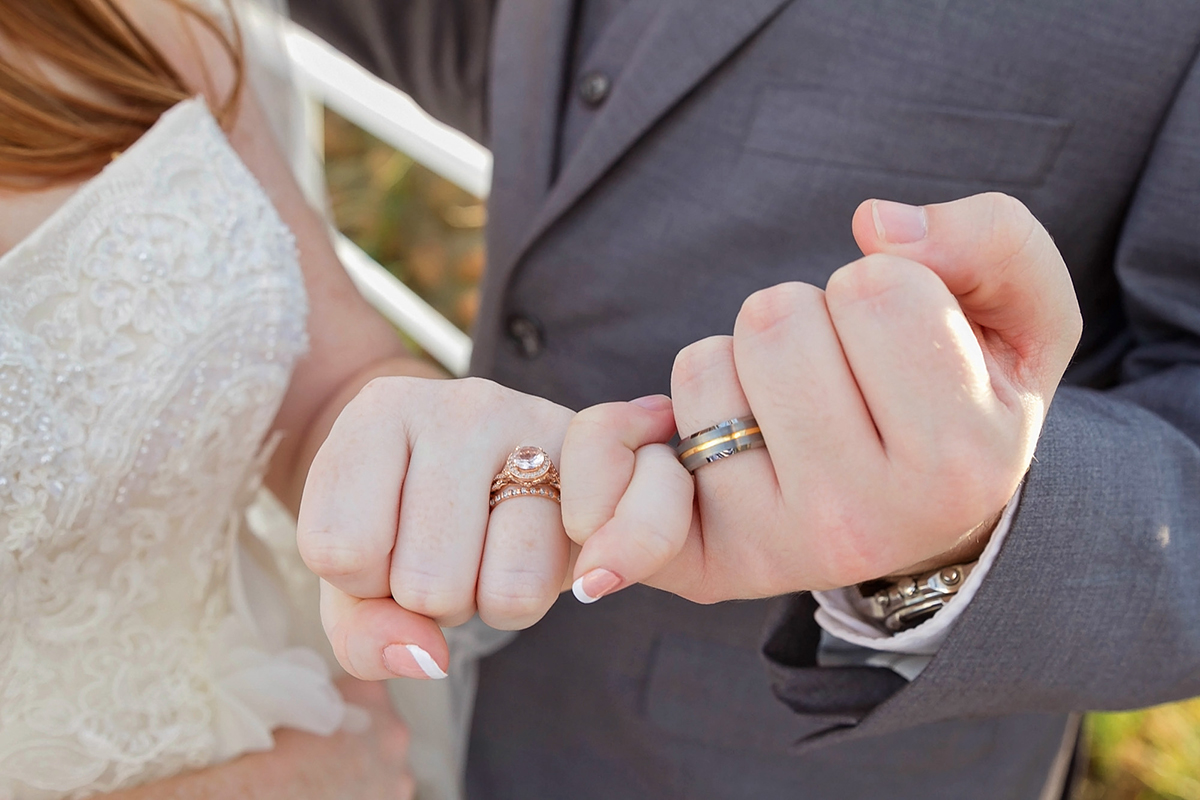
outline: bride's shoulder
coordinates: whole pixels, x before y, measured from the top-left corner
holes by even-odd
[[[242,53],[236,49],[240,46],[231,23],[231,7],[221,0],[112,0],[153,44],[191,90],[206,97],[213,108],[221,106],[237,84],[242,63]]]

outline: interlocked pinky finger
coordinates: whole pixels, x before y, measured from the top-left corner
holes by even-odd
[[[576,564],[573,589],[577,599],[587,603],[653,576],[674,560],[687,542],[692,524],[693,501],[695,486],[691,476],[678,461],[672,448],[663,444],[651,444],[636,450],[632,476],[611,518],[585,541]]]
[[[650,396],[630,402],[607,403],[583,410],[576,415],[566,433],[562,453],[562,518],[568,537],[581,546],[612,517],[633,476],[636,450],[647,444],[665,442],[675,433],[674,417],[670,397]]]

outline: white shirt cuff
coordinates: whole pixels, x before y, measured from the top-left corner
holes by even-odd
[[[856,609],[851,599],[855,586],[812,593],[819,605],[814,617],[824,631],[837,640],[871,650],[907,655],[924,656],[921,667],[934,655],[948,636],[952,627],[976,594],[995,560],[1009,532],[1021,494],[1020,486],[1007,506],[976,566],[958,593],[949,599],[944,607],[927,620],[909,630],[893,633],[884,630]],[[828,650],[827,637],[823,637],[822,650]],[[909,670],[896,670],[910,679]]]

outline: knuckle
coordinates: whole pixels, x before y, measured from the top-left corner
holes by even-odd
[[[630,537],[627,542],[632,552],[628,553],[636,563],[654,566],[658,566],[668,561],[676,552],[682,543],[668,527],[661,524],[648,524],[640,527],[637,537]]]
[[[500,385],[493,381],[479,377],[472,376],[453,381],[453,387],[458,393],[477,398],[485,402],[493,400],[505,391]]]
[[[1032,214],[1024,203],[1016,197],[1002,192],[992,191],[984,194],[984,198],[993,205],[997,218],[1002,221],[1011,222],[1026,222],[1034,219]]]
[[[492,381],[475,377],[469,377],[448,382],[444,389],[447,394],[446,405],[455,410],[461,415],[472,419],[489,408],[497,408],[500,401],[500,387]]]
[[[576,459],[586,459],[595,451],[619,440],[618,431],[623,428],[627,418],[626,403],[607,403],[585,409],[574,415],[565,432],[561,458],[564,476],[568,465]]]
[[[682,389],[705,386],[715,379],[722,379],[731,374],[736,374],[734,363],[732,336],[712,336],[695,342],[682,349],[675,358],[672,373],[672,393],[677,393]]]
[[[622,402],[609,402],[587,408],[575,414],[569,426],[569,430],[574,429],[581,432],[594,435],[596,434],[610,436],[614,425],[625,421],[630,415],[630,404]]]
[[[467,377],[452,380],[436,381],[431,390],[430,403],[427,411],[438,425],[445,427],[451,419],[462,423],[473,428],[480,419],[486,419],[508,405],[515,393],[492,381],[477,377]]]
[[[510,573],[503,579],[481,586],[477,598],[480,616],[489,625],[502,629],[514,627],[525,627],[541,618],[553,602],[558,587],[549,587],[544,576],[530,573]]]
[[[408,417],[408,410],[418,406],[417,379],[395,376],[381,376],[373,378],[365,384],[345,406],[340,413],[338,419],[351,421],[351,430],[359,430],[363,423],[372,423],[372,428],[381,420],[388,420],[393,424]],[[335,425],[331,438],[344,436]],[[322,463],[323,448],[315,460]]]
[[[735,324],[735,330],[740,334],[757,334],[769,331],[799,314],[809,313],[817,304],[823,305],[823,291],[814,286],[798,282],[786,282],[756,291],[743,302]]]
[[[456,619],[474,612],[474,606],[469,595],[448,584],[442,577],[420,572],[403,571],[392,578],[392,597],[404,609],[433,620]]]
[[[317,576],[334,579],[358,573],[369,566],[373,554],[366,552],[361,548],[338,543],[336,536],[328,531],[297,530],[297,541],[299,552],[306,566]]]
[[[840,268],[833,273],[827,282],[826,291],[827,303],[844,305],[861,302],[883,303],[889,294],[904,286],[906,282],[912,280],[919,265],[907,259],[885,253],[872,253]]]
[[[590,539],[592,535],[612,519],[613,515],[602,498],[587,494],[581,489],[569,493],[564,483],[562,502],[562,517],[564,529],[569,539],[576,544],[583,545]]]
[[[379,406],[393,407],[399,396],[404,392],[410,381],[406,378],[394,376],[382,376],[373,378],[362,387],[352,401],[355,406],[371,408]]]
[[[991,209],[991,230],[992,246],[1001,265],[1007,264],[1029,249],[1042,226],[1021,200],[1003,193],[993,192],[986,195]]]

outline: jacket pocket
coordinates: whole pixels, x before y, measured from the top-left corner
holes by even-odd
[[[748,151],[801,161],[945,179],[1028,186],[1041,184],[1052,168],[1069,134],[1071,122],[1054,117],[895,101],[877,97],[832,92],[826,89],[774,88],[763,90],[745,145]]]
[[[851,721],[835,715],[800,715],[792,711],[773,695],[765,666],[757,652],[668,633],[655,644],[646,693],[646,714],[656,726],[682,740],[738,751],[754,751],[786,754],[799,739]]]

